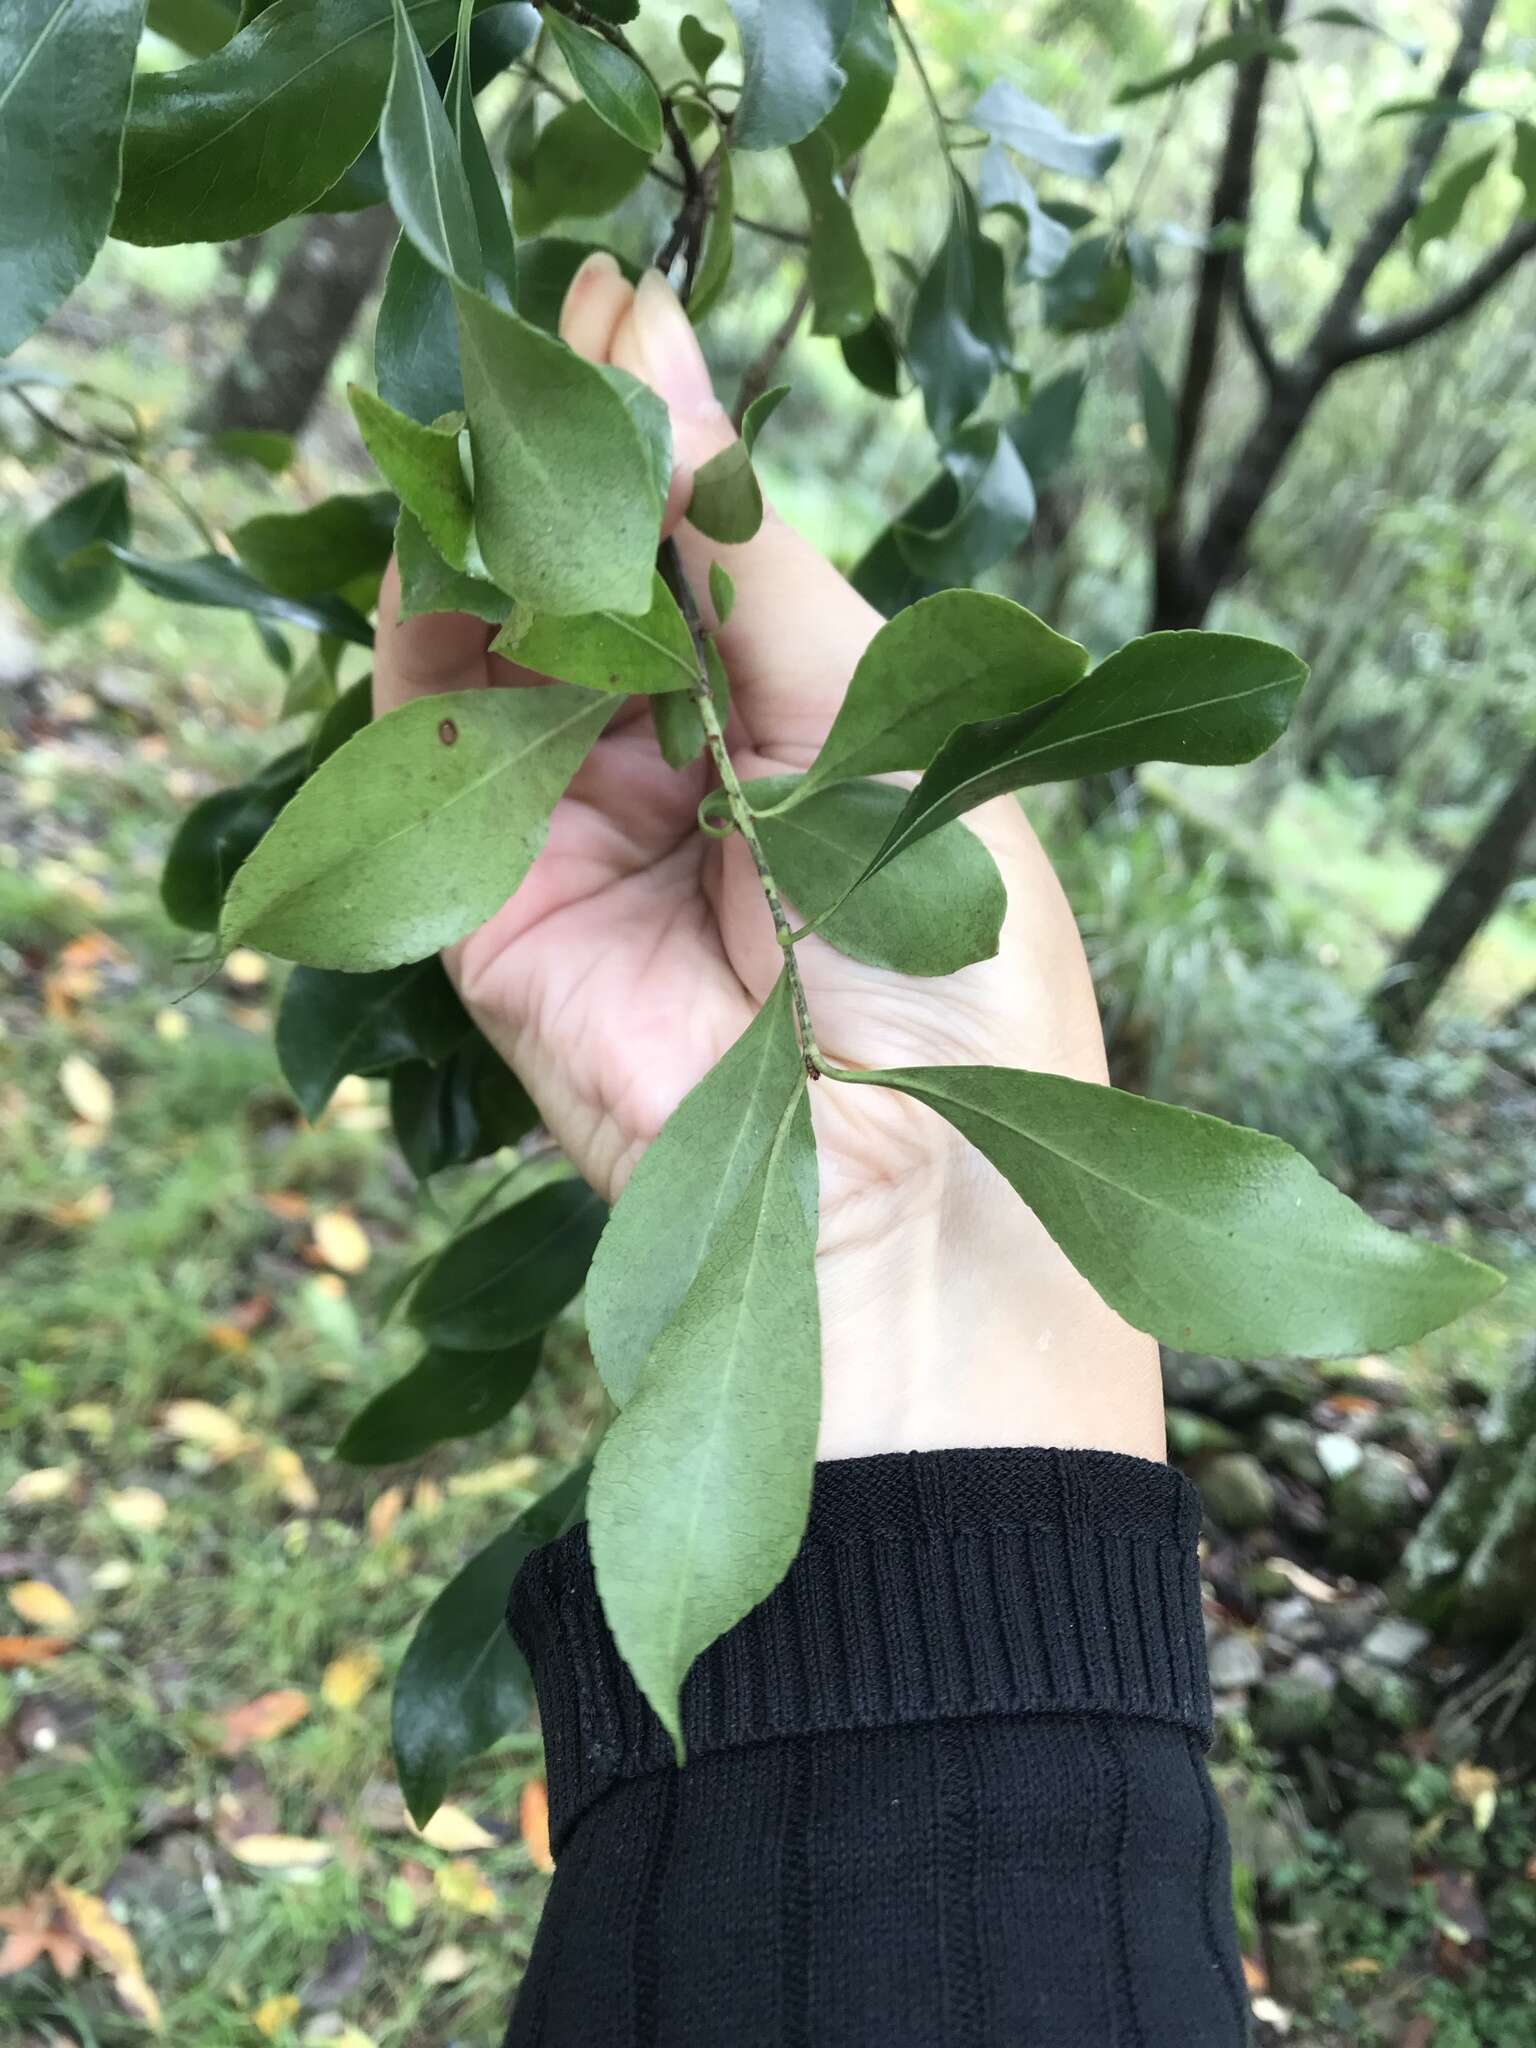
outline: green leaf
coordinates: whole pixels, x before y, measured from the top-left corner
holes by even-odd
[[[706,80],[711,66],[725,49],[725,40],[703,25],[696,16],[690,13],[683,16],[678,28],[678,41],[684,57],[701,81]]]
[[[438,957],[399,968],[360,976],[298,966],[289,978],[278,1013],[275,1040],[278,1061],[288,1085],[311,1122],[319,1117],[341,1080],[351,1074],[371,1076],[413,1059],[435,1062],[445,1057],[471,1030],[469,1019]]]
[[[419,1827],[425,1825],[445,1797],[455,1771],[509,1732],[527,1713],[532,1697],[526,1666],[507,1629],[505,1611],[508,1589],[527,1556],[580,1518],[588,1467],[582,1464],[516,1519],[511,1527],[472,1558],[436,1598],[419,1625],[401,1665],[392,1693],[392,1737],[397,1775],[408,1806]]]
[[[539,1124],[537,1111],[511,1070],[482,1034],[477,1032],[436,1066],[424,1061],[410,1061],[390,1071],[390,1108],[393,1133],[406,1163],[418,1180],[426,1181],[439,1172],[477,1160],[519,1141]]]
[[[1147,449],[1160,481],[1166,484],[1171,475],[1177,431],[1174,404],[1157,364],[1145,347],[1138,344],[1136,354],[1138,388]]]
[[[568,237],[544,236],[520,244],[518,310],[522,317],[552,336],[558,334],[559,317],[568,288],[580,266],[602,244]],[[638,273],[619,259],[623,272],[633,283]]]
[[[865,148],[883,120],[892,91],[897,68],[896,51],[885,0],[854,0],[851,23],[837,54],[837,63],[846,75],[846,83],[818,131],[830,141],[835,162],[842,164]]]
[[[795,1557],[808,1516],[819,1416],[821,1364],[816,1275],[817,1167],[804,1074],[790,1102],[770,1123],[766,1147],[649,1354],[637,1389],[605,1437],[593,1473],[589,1502],[589,1538],[599,1594],[619,1651],[682,1755],[679,1689],[694,1658],[774,1590]],[[711,1204],[719,1185],[694,1162],[670,1199],[693,1186]]]
[[[875,311],[875,279],[836,165],[832,143],[820,130],[791,148],[790,154],[809,210],[811,240],[807,267],[813,298],[812,333],[842,337],[859,333],[868,325]]]
[[[1011,82],[999,79],[990,84],[971,110],[969,120],[989,136],[1049,169],[1090,180],[1101,179],[1119,154],[1122,138],[1114,133],[1091,137],[1074,134],[1047,108],[1027,98]]]
[[[163,907],[174,922],[186,929],[211,932],[217,929],[221,905],[234,875],[302,783],[307,768],[303,749],[295,749],[277,758],[250,783],[211,794],[185,814],[172,840],[162,870],[160,890]]]
[[[142,245],[231,240],[262,231],[303,210],[326,193],[358,157],[378,126],[390,74],[393,33],[391,0],[278,0],[216,53],[174,71],[138,76],[126,136],[122,191],[112,226],[113,235]],[[452,31],[454,0],[406,0],[406,11],[422,44],[431,49]]]
[[[290,466],[297,451],[294,435],[280,431],[236,428],[223,430],[204,437],[200,445],[207,453],[239,461],[249,461],[270,474],[280,474]]]
[[[475,0],[461,0],[456,48],[445,100],[469,198],[484,271],[484,288],[489,299],[510,309],[516,304],[517,258],[510,218],[474,107],[471,12]]]
[[[237,30],[237,13],[221,0],[150,0],[146,25],[193,57],[208,55],[224,45]]]
[[[1089,1082],[1006,1068],[929,1067],[856,1076],[912,1095],[940,1113],[1003,1173],[1082,1275],[1127,1321],[1178,1348],[1246,1358],[1277,1355],[1327,1357],[1386,1349],[1422,1336],[1497,1292],[1503,1276],[1455,1252],[1388,1231],[1365,1215],[1298,1154],[1273,1137]]]
[[[699,707],[691,695],[681,692],[652,697],[649,701],[651,716],[659,748],[665,761],[675,770],[684,769],[699,758],[705,747],[706,737]]]
[[[437,553],[457,570],[464,572],[474,530],[474,510],[459,451],[459,425],[437,427],[421,424],[356,384],[348,386],[348,397],[365,447],[385,480],[420,525]]]
[[[465,612],[499,626],[514,608],[510,596],[484,579],[455,570],[435,551],[421,526],[409,511],[402,510],[396,531],[396,555],[401,594],[399,618],[403,620],[432,613]]]
[[[734,441],[695,471],[686,517],[699,532],[723,544],[740,544],[753,538],[763,522],[764,502],[744,437]]]
[[[916,604],[880,629],[857,665],[843,703],[815,762],[799,783],[796,802],[831,783],[898,770],[925,768],[951,732],[967,718],[999,719],[1051,700],[1081,678],[1089,660],[1085,650],[1009,599],[970,591],[947,591]]]
[[[131,532],[131,514],[126,481],[120,472],[115,472],[62,501],[25,533],[17,549],[13,566],[13,583],[17,597],[37,617],[52,627],[76,626],[99,614],[113,601],[121,581],[120,567],[95,545],[103,541],[127,543]]]
[[[312,773],[347,741],[372,720],[372,675],[367,675],[348,687],[333,703],[318,722],[310,742],[307,759],[308,772]]]
[[[1282,734],[1309,671],[1296,655],[1268,643],[1238,635],[1183,631],[1154,633],[1127,644],[1079,684],[1011,715],[961,726],[950,734],[914,790],[875,864],[878,868],[925,833],[992,797],[1048,782],[1067,780],[1155,760],[1227,765],[1255,758]]]
[[[907,363],[923,395],[929,426],[942,445],[974,411],[986,396],[997,368],[1008,354],[1006,333],[997,331],[1004,276],[1001,251],[979,232],[974,201],[967,187],[956,181],[953,187],[953,205],[946,237],[918,284],[909,312],[905,352]]]
[[[977,206],[982,213],[997,211],[1009,212],[1025,229],[1027,237],[1020,275],[1037,282],[1052,277],[1066,259],[1071,246],[1071,230],[1042,206],[1034,190],[1003,145],[993,142],[983,152],[977,179]]]
[[[376,1466],[417,1458],[439,1443],[479,1434],[505,1418],[528,1391],[542,1355],[542,1337],[503,1351],[484,1353],[428,1351],[415,1367],[375,1395],[352,1420],[334,1451],[339,1461],[358,1466]]]
[[[1449,237],[1458,226],[1470,196],[1489,171],[1498,153],[1496,146],[1479,152],[1455,165],[1423,200],[1407,224],[1407,240],[1411,254],[1416,260],[1430,243]]]
[[[743,66],[742,89],[731,127],[732,147],[747,150],[773,150],[800,140],[825,119],[843,92],[847,77],[836,58],[852,22],[853,0],[728,0],[740,37]]]
[[[588,1276],[585,1309],[594,1360],[612,1399],[622,1407],[633,1397],[649,1355],[683,1302],[766,1162],[780,1123],[801,1093],[804,1075],[787,979],[782,976],[768,1000],[733,1046],[680,1103],[638,1162],[609,1220]],[[682,1199],[684,1187],[705,1190],[701,1199]]]
[[[1424,56],[1424,46],[1421,42],[1397,36],[1377,22],[1348,7],[1329,5],[1315,9],[1301,19],[1297,26],[1304,26],[1310,23],[1322,23],[1364,31],[1392,45],[1411,63],[1417,64]]]
[[[1187,84],[1226,63],[1247,63],[1261,57],[1272,61],[1295,62],[1300,54],[1292,43],[1267,30],[1254,29],[1222,34],[1199,46],[1184,62],[1124,86],[1115,95],[1116,104],[1134,103]]]
[[[530,160],[523,166],[514,165],[513,210],[520,236],[535,237],[554,221],[564,218],[586,218],[609,214],[635,189],[646,173],[651,156],[616,134],[585,102],[562,109],[540,132]]]
[[[564,345],[474,293],[456,287],[465,392],[474,465],[478,541],[491,580],[537,611],[570,615],[603,610],[643,613],[649,609],[666,480],[659,488],[650,437],[615,383]]]
[[[624,694],[652,694],[687,688],[697,679],[697,669],[692,639],[686,621],[659,573],[655,574],[651,610],[639,616],[608,612],[566,618],[533,617],[525,623],[516,614],[493,643],[491,649],[540,674],[596,690]]]
[[[463,392],[459,366],[457,326],[449,282],[422,257],[406,235],[402,234],[390,260],[377,316],[374,345],[375,380],[381,400],[423,424],[463,408]]]
[[[1008,900],[992,855],[968,828],[956,821],[866,880],[861,879],[903,810],[904,790],[867,779],[822,790],[783,815],[761,819],[758,829],[776,879],[805,922],[837,949],[866,964],[916,976],[943,976],[995,955]],[[754,802],[769,806],[784,799],[797,777],[780,777],[748,784]]]
[[[718,628],[727,624],[735,603],[735,586],[733,580],[723,564],[716,560],[710,563],[708,571],[708,589]]]
[[[386,184],[393,209],[420,254],[444,275],[474,289],[483,288],[485,277],[474,207],[454,133],[403,1],[392,0],[394,25],[393,63],[379,131]]]
[[[1309,105],[1304,108],[1308,142],[1308,152],[1300,184],[1297,219],[1299,227],[1322,249],[1326,250],[1332,241],[1332,227],[1321,206],[1318,191],[1323,169],[1323,163],[1319,132]]]
[[[1073,369],[1062,373],[1032,391],[1025,411],[1008,424],[1007,430],[1037,486],[1063,466],[1069,455],[1087,379],[1082,369]]]
[[[135,54],[145,15],[144,0],[8,0],[0,13],[0,177],[5,197],[0,219],[0,358],[9,354],[54,312],[87,273],[106,239],[118,193]]]
[[[615,708],[615,700],[563,684],[540,689],[468,690],[415,700],[372,722],[316,772],[243,868],[227,898],[220,931],[225,945],[252,944],[303,963],[362,973],[420,959],[474,930],[510,898],[542,846],[553,807]]]
[[[842,338],[841,351],[846,367],[858,382],[877,396],[895,398],[901,395],[901,350],[894,330],[884,314],[877,312],[860,332]]]
[[[745,409],[741,425],[741,439],[749,454],[755,450],[757,440],[790,391],[788,383],[774,386],[758,394]]]
[[[271,620],[333,636],[356,645],[372,647],[373,633],[367,621],[349,604],[334,596],[292,598],[267,589],[238,564],[219,554],[174,560],[148,557],[109,541],[106,550],[141,586],[157,597],[189,605],[246,611],[259,621]]]
[[[571,1179],[550,1184],[464,1233],[442,1252],[412,1297],[409,1318],[428,1343],[452,1351],[497,1351],[541,1333],[582,1288],[607,1215],[606,1205],[582,1181]]]
[[[299,513],[260,515],[231,530],[230,538],[247,570],[268,589],[282,597],[302,598],[340,590],[361,577],[381,574],[393,545],[395,504],[387,492],[363,495],[337,495]]]
[[[567,64],[584,99],[608,126],[635,148],[650,156],[660,149],[663,138],[661,108],[654,86],[636,61],[605,38],[579,26],[551,6],[544,10],[545,27]]]
[[[697,325],[719,301],[728,283],[734,261],[734,225],[735,191],[734,170],[729,152],[723,142],[704,171],[706,182],[713,181],[713,197],[696,277],[688,308],[690,319]]]
[[[1521,212],[1523,218],[1536,218],[1536,124],[1525,120],[1517,120],[1514,125],[1514,151],[1512,163],[1513,173],[1522,186],[1524,196]]]
[[[1495,118],[1500,110],[1476,105],[1455,97],[1430,96],[1398,99],[1384,104],[1374,110],[1370,117],[1372,122],[1390,118],[1407,118],[1446,125]]]
[[[1115,324],[1124,316],[1134,289],[1134,273],[1124,247],[1111,235],[1092,236],[1076,244],[1061,265],[1044,285],[1044,315],[1047,325],[1060,334],[1093,333]]]
[[[1033,483],[1013,440],[997,423],[987,422],[961,428],[942,456],[953,490],[945,495],[941,518],[904,517],[893,529],[895,542],[909,568],[930,585],[966,585],[1023,542],[1035,519],[1036,497]]]

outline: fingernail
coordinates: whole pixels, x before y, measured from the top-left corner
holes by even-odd
[[[683,415],[708,415],[719,410],[710,375],[694,329],[679,301],[661,273],[652,269],[641,278],[631,318],[647,380],[673,411]]]
[[[619,274],[619,266],[614,256],[606,250],[594,250],[584,259],[572,276],[568,295],[580,286],[593,278]]]

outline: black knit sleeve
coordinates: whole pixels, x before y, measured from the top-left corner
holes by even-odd
[[[535,1555],[513,1588],[510,1620],[534,1670],[545,1735],[557,1869],[507,2042],[515,2048],[1163,2048],[1240,2048],[1247,2036],[1222,1823],[1203,1762],[1211,1719],[1196,1562],[1199,1500],[1187,1481],[1161,1465],[1103,1452],[935,1451],[820,1466],[806,1542],[781,1588],[696,1663],[683,1696],[689,1763],[677,1770],[666,1737],[619,1662],[598,1608],[583,1529]]]

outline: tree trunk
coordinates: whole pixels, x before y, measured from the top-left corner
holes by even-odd
[[[1514,878],[1529,829],[1536,820],[1536,750],[1532,748],[1505,797],[1451,873],[1414,935],[1409,939],[1372,997],[1371,1013],[1384,1038],[1400,1048],[1409,1044],[1429,1007]]]
[[[1394,1591],[1396,1603],[1445,1635],[1466,1639],[1514,1637],[1531,1624],[1531,1586],[1536,1580],[1536,1354],[1535,1350],[1515,1371],[1483,1416],[1450,1481],[1408,1546]]]
[[[305,425],[321,394],[334,359],[378,277],[396,229],[388,208],[380,206],[353,214],[317,216],[305,227],[282,267],[269,297],[247,328],[241,342],[196,416],[195,424],[204,431],[255,429],[297,433]]]

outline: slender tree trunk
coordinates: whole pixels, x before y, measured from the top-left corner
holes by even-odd
[[[1536,816],[1536,750],[1532,748],[1508,792],[1452,872],[1419,926],[1372,997],[1372,1014],[1384,1038],[1402,1047],[1410,1043],[1428,1009],[1481,927],[1493,913],[1517,871],[1522,849]]]
[[[305,228],[282,266],[269,298],[248,326],[240,344],[197,413],[196,424],[204,430],[259,429],[296,433],[305,425],[322,392],[333,361],[376,282],[396,229],[390,210],[380,205],[354,214],[316,216]]]
[[[1534,1351],[1513,1373],[1486,1412],[1447,1485],[1407,1549],[1394,1593],[1403,1607],[1447,1635],[1469,1639],[1514,1637],[1531,1624],[1531,1588],[1536,1571],[1536,1355]]]

